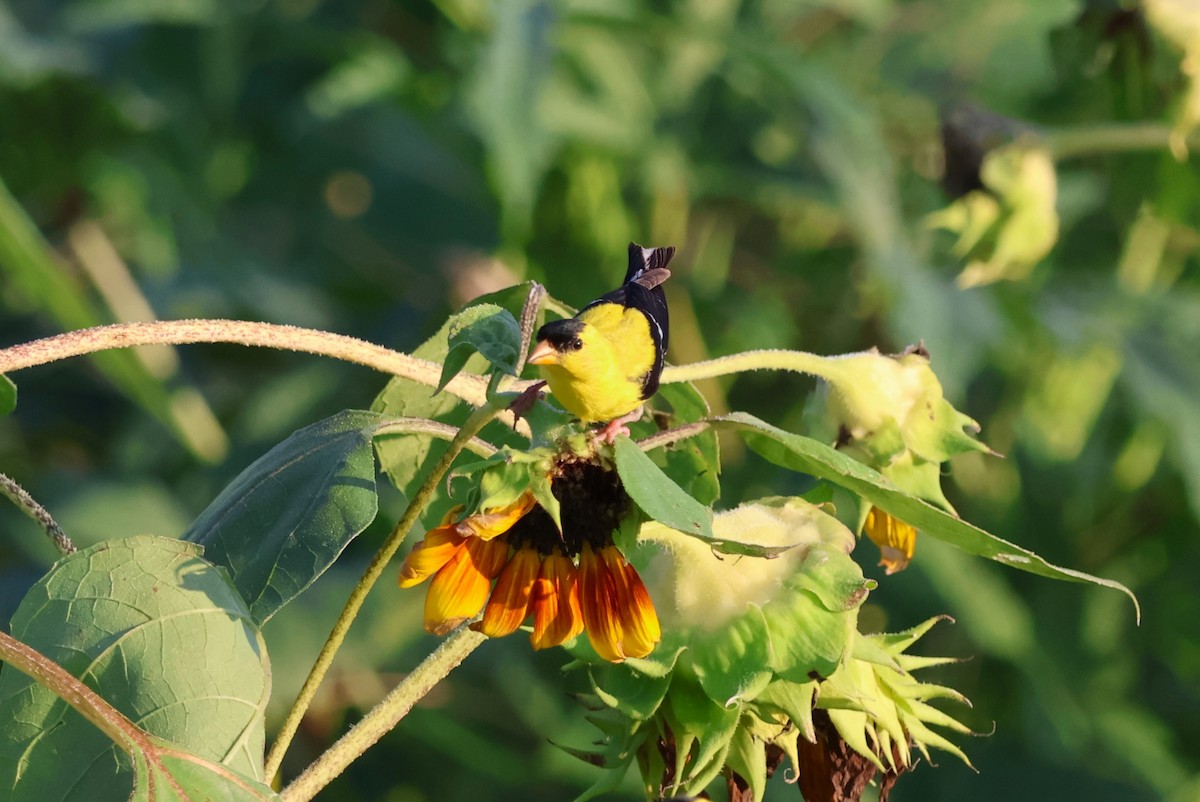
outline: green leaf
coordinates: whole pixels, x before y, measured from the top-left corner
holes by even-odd
[[[752,699],[765,688],[773,676],[769,665],[771,658],[771,642],[761,608],[750,603],[743,614],[710,633],[694,635],[691,647],[694,670],[706,694],[718,704],[728,707],[740,701]]]
[[[229,569],[233,581],[249,605],[254,622],[260,625],[325,572],[346,546],[376,517],[377,501],[372,435],[383,419],[373,412],[348,410],[296,432],[245,469],[217,497],[184,534],[183,539],[204,545],[207,558]]]
[[[698,535],[709,539],[713,539],[711,510],[686,493],[673,481],[628,437],[618,437],[614,444],[615,459],[618,473],[623,484],[630,496],[647,515],[663,524],[686,534]]]
[[[764,796],[767,778],[765,743],[755,740],[747,727],[742,727],[734,734],[727,757],[727,766],[747,782],[754,802],[760,802]]]
[[[448,334],[448,348],[437,390],[441,391],[451,379],[464,369],[469,358],[476,353],[480,354],[497,369],[509,375],[515,375],[519,356],[521,339],[519,324],[509,311],[493,304],[480,304],[468,308],[452,317]]]
[[[784,431],[746,413],[734,413],[713,419],[717,425],[731,426],[741,431],[750,448],[775,464],[821,478],[853,491],[872,504],[930,536],[949,543],[966,552],[1041,576],[1068,581],[1089,583],[1121,591],[1131,598],[1140,621],[1140,606],[1135,595],[1122,583],[1051,564],[1035,553],[993,535],[895,487],[886,477],[830,447],[813,439]]]
[[[17,386],[6,376],[0,373],[0,416],[11,414],[15,409],[17,401]]]
[[[393,377],[370,406],[372,410],[389,416],[437,419],[450,422],[449,417],[465,418],[465,412],[456,408],[464,405],[459,398],[447,393],[437,393],[433,387],[402,377]],[[431,462],[438,457],[430,454],[434,438],[422,435],[380,436],[375,444],[381,468],[397,488],[409,498]],[[508,310],[514,317],[519,316],[534,282],[524,282],[475,299],[472,304],[491,304]],[[436,333],[412,352],[414,357],[443,363],[448,353],[451,328],[458,316],[450,316]],[[470,355],[462,369],[477,374],[483,373],[487,362],[481,355]],[[538,404],[534,412],[540,416],[550,405]]]
[[[666,448],[662,456],[664,471],[690,495],[702,504],[710,505],[720,497],[720,462],[718,441],[716,432],[710,429]],[[676,383],[661,386],[655,400],[663,399],[670,405],[674,413],[671,425],[676,426],[705,419],[711,414],[707,402],[691,383]]]
[[[102,543],[63,559],[27,593],[11,622],[11,633],[85,682],[141,729],[203,760],[218,763],[244,777],[263,780],[264,711],[271,685],[264,643],[246,605],[224,571],[200,557],[200,547],[169,538],[140,536]],[[0,795],[13,800],[103,802],[129,799],[135,768],[128,754],[48,689],[6,665],[0,676]]]
[[[141,756],[136,757],[135,784],[128,802],[195,802],[199,800],[220,800],[224,802],[268,802],[281,799],[268,785],[245,777],[220,765],[172,748],[164,744],[149,757]]]

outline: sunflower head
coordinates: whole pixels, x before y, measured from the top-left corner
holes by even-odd
[[[508,635],[532,618],[531,643],[537,649],[560,645],[585,632],[595,653],[614,663],[651,653],[661,636],[656,610],[642,579],[613,538],[635,510],[612,464],[597,455],[567,449],[557,453],[506,454],[483,467],[475,488],[475,511],[464,515],[464,508],[456,508],[411,551],[401,568],[400,585],[407,588],[433,577],[426,599],[425,629],[440,635],[483,613],[471,627],[492,637]]]

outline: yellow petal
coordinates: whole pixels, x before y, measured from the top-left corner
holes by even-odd
[[[446,564],[433,578],[426,597],[424,622],[427,632],[438,635],[444,635],[466,620],[476,616],[487,601],[491,580],[479,567],[468,539],[466,548],[459,548]]]
[[[488,509],[467,518],[457,524],[458,533],[465,536],[471,536],[486,540],[492,539],[506,532],[534,506],[535,500],[532,492],[526,492],[511,504],[501,507]]]
[[[912,526],[873,506],[868,513],[864,527],[865,534],[880,548],[881,556],[880,565],[885,566],[886,574],[891,575],[906,568],[914,555],[917,530]]]
[[[406,557],[400,569],[399,584],[401,588],[411,587],[422,582],[442,568],[464,544],[466,539],[456,533],[453,525],[443,525],[430,530],[422,541],[418,543]]]
[[[578,635],[584,628],[579,595],[579,583],[577,571],[571,560],[557,550],[543,560],[540,573],[531,593],[530,604],[534,618],[534,625],[530,643],[535,650],[556,646]]]
[[[490,637],[503,637],[515,631],[527,616],[532,587],[539,574],[541,565],[540,555],[533,549],[523,548],[517,550],[499,575],[496,585],[487,603],[482,621],[472,627]]]

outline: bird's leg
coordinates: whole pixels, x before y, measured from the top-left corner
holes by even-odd
[[[644,405],[639,405],[635,410],[611,421],[595,433],[596,439],[608,445],[612,445],[616,438],[621,435],[630,436],[630,431],[626,424],[640,419],[643,413]]]
[[[514,413],[514,419],[513,424],[515,428],[517,422],[529,412],[540,398],[542,388],[546,386],[546,381],[538,381],[530,386],[516,397],[509,405],[509,409]]]

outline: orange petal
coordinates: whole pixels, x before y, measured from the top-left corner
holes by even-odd
[[[424,624],[427,631],[437,635],[444,635],[466,620],[475,616],[483,607],[487,600],[491,582],[490,577],[483,572],[476,560],[468,538],[468,547],[458,549],[442,569],[434,576],[426,596]]]
[[[466,540],[455,532],[453,525],[443,525],[430,530],[422,541],[418,543],[406,557],[400,569],[399,584],[401,588],[411,587],[423,581],[446,565]]]
[[[876,507],[872,507],[868,513],[864,527],[864,531],[868,536],[880,549],[881,554],[880,565],[884,566],[889,576],[906,568],[914,555],[917,530],[913,526],[892,516]]]
[[[534,506],[535,500],[532,493],[527,491],[515,501],[505,506],[488,509],[467,518],[457,524],[459,534],[489,540],[507,531]]]
[[[515,631],[527,616],[532,587],[539,574],[541,560],[537,550],[526,548],[518,549],[500,574],[486,607],[482,621],[473,628],[490,637],[503,637]]]
[[[466,548],[470,551],[472,559],[480,572],[490,580],[495,579],[501,572],[509,561],[509,545],[506,539],[500,538],[488,540],[482,540],[478,538],[465,538]]]
[[[571,560],[556,550],[543,560],[541,570],[532,592],[530,602],[534,617],[534,625],[530,642],[535,650],[556,646],[578,635],[584,628],[579,595],[579,583],[577,571]]]
[[[627,562],[618,553],[618,557],[623,563],[625,596],[622,600],[621,614],[625,632],[624,651],[628,657],[645,657],[650,653],[661,639],[661,629],[654,605],[644,584],[633,565]]]
[[[615,613],[620,619],[623,636],[622,649],[626,657],[643,657],[649,654],[661,638],[661,629],[653,603],[635,568],[625,558],[614,544],[601,549],[600,555],[613,579],[616,596]]]
[[[622,662],[627,656],[623,650],[624,628],[619,609],[620,598],[617,579],[611,572],[602,556],[594,552],[589,544],[584,542],[580,557],[580,593],[582,617],[590,644],[602,658],[611,662]]]

